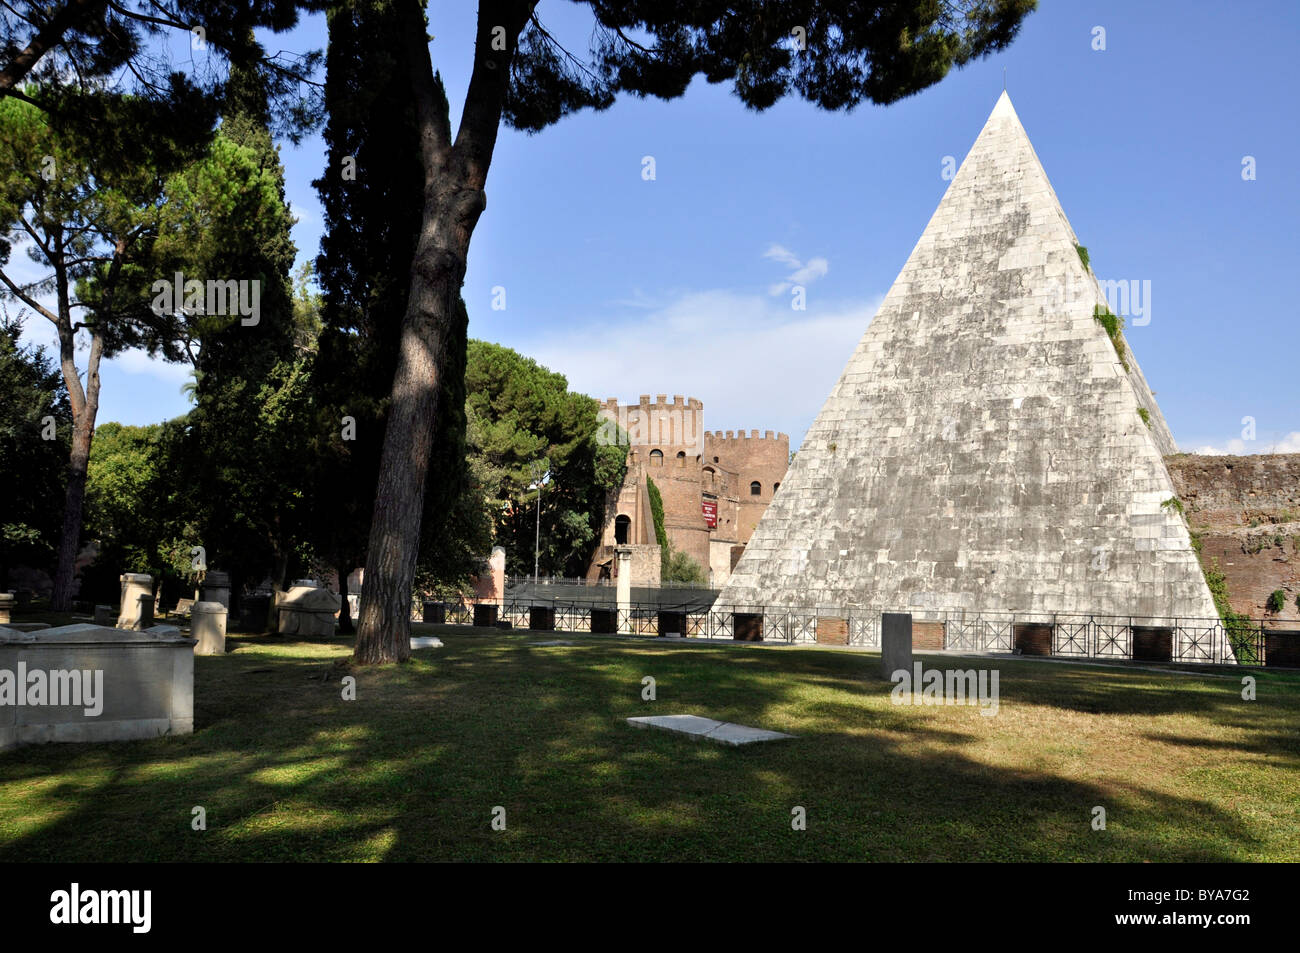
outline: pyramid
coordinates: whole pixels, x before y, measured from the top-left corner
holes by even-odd
[[[1122,333],[1113,341],[1093,312],[1107,300],[1077,251],[1077,240],[1009,99],[1004,92],[802,443],[783,484],[763,516],[716,604],[1105,615],[1174,619],[1218,618],[1180,511],[1164,504],[1176,494],[1162,457],[1178,449]]]

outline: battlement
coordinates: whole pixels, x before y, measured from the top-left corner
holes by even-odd
[[[744,431],[705,431],[705,438],[706,445],[713,443],[738,442],[743,441],[747,444],[754,442],[784,443],[788,448],[789,436],[783,432],[764,431],[760,438],[758,429],[752,429],[748,434]]]
[[[651,401],[650,395],[640,395],[637,404],[621,404],[616,397],[610,397],[601,402],[602,409],[617,412],[620,407],[625,407],[629,410],[656,411],[665,412],[675,410],[679,411],[690,410],[702,412],[703,408],[702,401],[692,397],[685,397],[681,395],[674,395],[670,403],[666,395],[660,394],[655,401]]]

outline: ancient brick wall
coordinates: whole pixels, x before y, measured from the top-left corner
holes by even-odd
[[[1165,459],[1189,524],[1200,543],[1203,563],[1223,573],[1232,610],[1252,617],[1289,621],[1300,619],[1295,600],[1300,593],[1300,454],[1227,456],[1206,456],[1179,454]],[[1279,588],[1287,595],[1282,612],[1269,613],[1266,606],[1269,595]]]

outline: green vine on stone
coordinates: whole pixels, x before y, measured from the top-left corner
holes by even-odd
[[[1108,308],[1101,305],[1095,305],[1093,315],[1095,320],[1104,328],[1114,347],[1119,361],[1126,372],[1130,370],[1127,360],[1125,345],[1122,336],[1123,318],[1112,313]]]
[[[1148,429],[1152,427],[1149,411],[1143,407],[1139,407],[1136,411]]]
[[[1088,251],[1086,247],[1076,243],[1075,246],[1077,252],[1085,270],[1090,270],[1090,259]]]

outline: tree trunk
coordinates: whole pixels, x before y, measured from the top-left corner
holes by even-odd
[[[418,0],[401,0],[407,27],[403,52],[411,82],[425,179],[421,226],[410,274],[410,291],[404,316],[369,538],[354,659],[361,665],[405,661],[410,657],[410,615],[426,482],[432,448],[448,335],[464,276],[470,237],[485,206],[484,186],[496,139],[514,45],[535,4],[526,0],[485,0],[480,4],[475,60],[456,141],[452,144],[445,96],[433,74],[422,5]],[[494,35],[503,25],[510,40],[510,51],[499,50]]]
[[[83,393],[74,362],[73,347],[73,333],[60,334],[61,361],[65,385],[68,389],[73,413],[73,429],[66,487],[64,516],[58,550],[58,558],[52,593],[52,608],[57,611],[71,610],[72,592],[75,579],[75,562],[79,552],[88,465],[97,413],[100,387],[99,367],[103,346],[102,340],[98,334],[92,334],[85,389]]]

